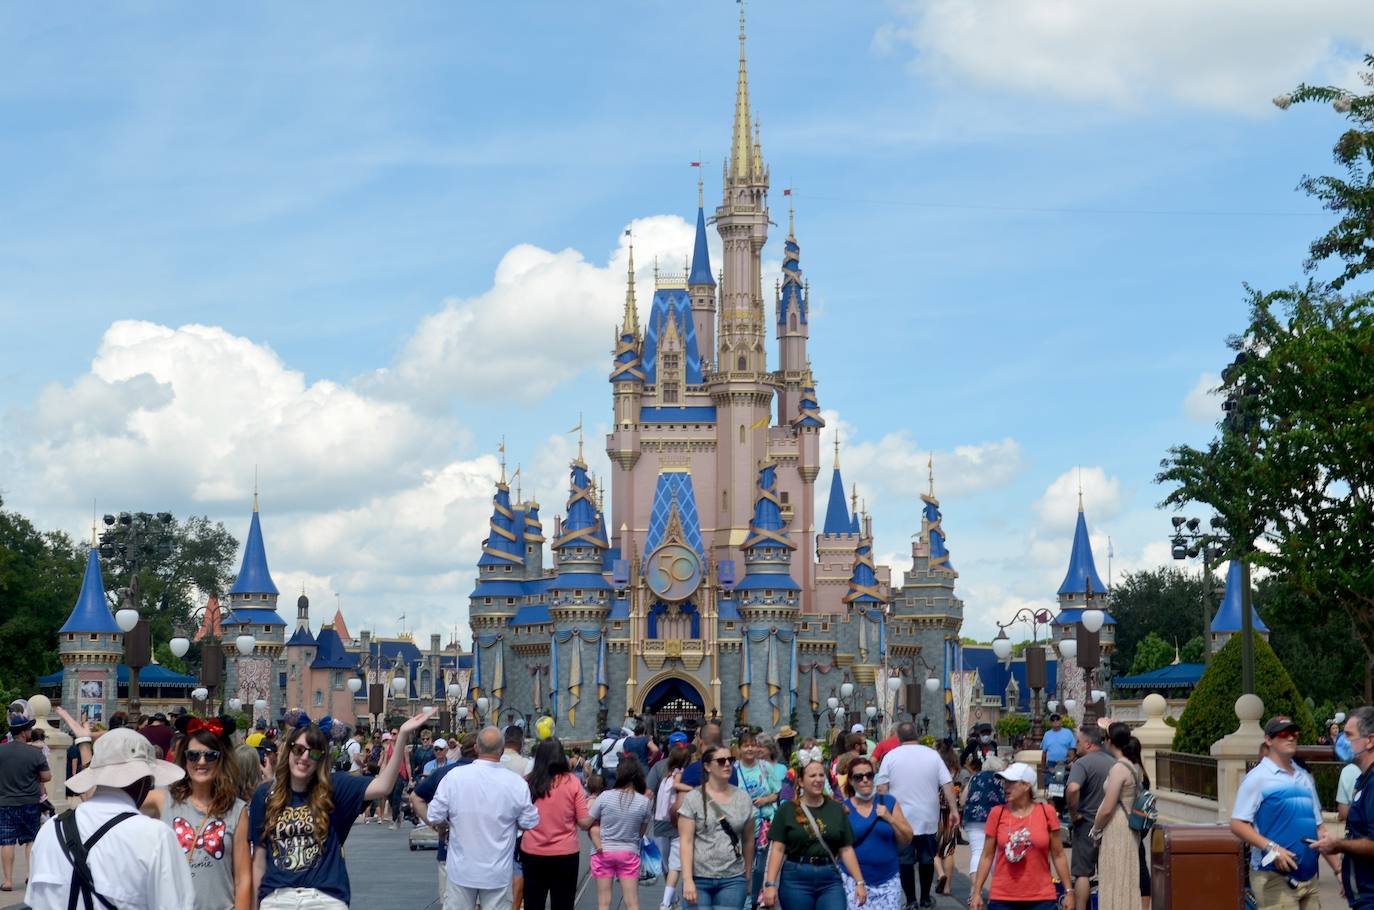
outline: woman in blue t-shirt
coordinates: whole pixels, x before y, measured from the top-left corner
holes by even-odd
[[[294,720],[289,714],[284,725],[292,727],[286,735],[274,780],[257,788],[249,809],[250,835],[254,845],[253,875],[260,910],[283,910],[297,907],[308,897],[312,908],[346,910],[351,898],[348,873],[340,850],[365,802],[387,797],[395,785],[405,745],[412,732],[427,721],[435,709],[426,708],[406,721],[399,730],[394,751],[375,777],[363,777],[331,771],[328,759],[331,733],[343,728],[326,718],[314,724],[302,712]],[[294,888],[314,893],[304,895]]]
[[[906,904],[897,867],[899,850],[913,839],[913,829],[904,816],[900,806],[892,796],[876,792],[875,777],[876,767],[868,757],[857,757],[850,762],[844,789],[847,798],[844,803],[854,837],[853,848],[866,884],[867,895],[862,907],[866,910],[900,910]],[[842,876],[848,910],[857,910],[862,905],[858,902],[855,880],[847,874]]]

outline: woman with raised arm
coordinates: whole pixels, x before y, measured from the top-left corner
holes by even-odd
[[[331,772],[328,757],[331,737],[346,738],[346,728],[327,717],[314,724],[303,712],[289,712],[284,721],[284,735],[274,780],[259,787],[249,807],[250,837],[254,845],[253,874],[260,910],[283,910],[308,907],[312,910],[344,910],[351,899],[349,880],[341,849],[364,803],[385,798],[392,792],[405,749],[398,747],[374,778]],[[398,743],[402,748],[412,733],[429,719],[434,709],[426,708],[406,721],[398,731]]]

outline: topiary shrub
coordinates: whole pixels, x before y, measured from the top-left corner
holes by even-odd
[[[997,722],[995,727],[997,735],[1005,743],[1015,743],[1019,738],[1028,734],[1030,730],[1030,720],[1026,715],[1018,714],[1010,714],[1000,718]]]
[[[1234,712],[1235,701],[1241,696],[1241,637],[1237,634],[1216,654],[1191,695],[1179,720],[1172,748],[1176,752],[1209,755],[1212,744],[1237,729],[1238,721]],[[1299,725],[1299,743],[1316,743],[1317,729],[1306,704],[1287,671],[1267,642],[1257,633],[1254,637],[1254,672],[1256,693],[1264,702],[1264,714],[1260,722],[1280,713],[1289,716]]]

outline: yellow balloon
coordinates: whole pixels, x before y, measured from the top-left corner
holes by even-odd
[[[550,738],[553,734],[554,722],[552,717],[546,715],[539,718],[535,726],[538,739],[542,741]]]

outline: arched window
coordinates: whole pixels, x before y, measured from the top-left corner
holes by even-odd
[[[320,690],[315,690],[314,695],[314,706],[319,707],[323,706],[323,692]]]
[[[723,512],[728,512],[729,507],[728,502],[728,490],[722,490],[722,497],[721,508]]]
[[[789,317],[789,330],[792,332],[796,332],[798,328],[797,314],[793,311]]]
[[[746,441],[746,433],[745,428],[743,424],[739,425],[739,440],[740,444],[744,444]]]
[[[745,355],[740,355],[737,362],[738,366],[737,367],[738,371],[745,371],[747,368],[747,361]]]

